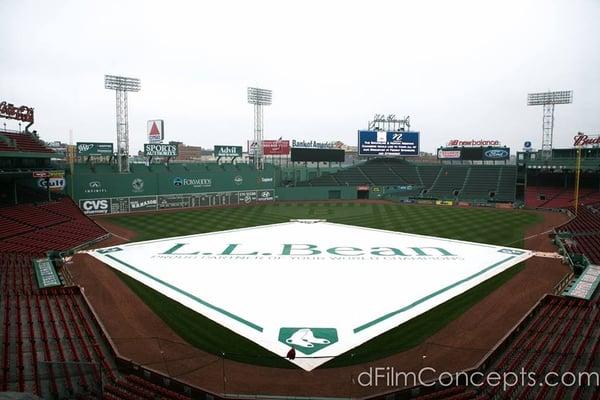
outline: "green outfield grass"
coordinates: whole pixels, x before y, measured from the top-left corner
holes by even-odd
[[[137,232],[137,241],[283,222],[296,218],[321,218],[333,222],[499,245],[520,247],[525,230],[531,225],[542,221],[536,213],[521,210],[513,211],[477,208],[473,209],[392,204],[340,203],[277,203],[237,208],[224,208],[204,209],[175,212],[105,217],[108,221]],[[120,278],[176,332],[189,343],[214,354],[223,354],[230,359],[263,365],[293,368],[291,363],[153,290],[120,273]],[[406,350],[422,342],[511,278],[522,269],[522,265],[517,265],[457,297],[331,361],[325,366],[334,367],[365,362]]]

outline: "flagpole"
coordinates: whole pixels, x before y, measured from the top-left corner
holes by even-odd
[[[581,155],[581,146],[578,146],[577,149],[576,167],[575,188],[575,216],[579,215],[578,214],[579,196],[579,185],[580,177]]]

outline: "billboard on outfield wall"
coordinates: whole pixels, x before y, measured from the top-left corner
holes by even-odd
[[[249,204],[259,202],[269,202],[274,201],[274,190],[252,190],[221,192],[213,192],[178,195],[140,196],[110,198],[88,199],[83,199],[79,201],[79,206],[86,215],[114,214],[144,211],[153,211],[165,209],[172,209],[196,207],[208,207],[226,205],[238,205]]]
[[[290,144],[289,140],[262,140],[263,148],[263,155],[288,155],[290,152]],[[256,148],[256,142],[254,141],[248,140],[247,144],[248,148],[248,154],[253,155]]]
[[[242,146],[235,146],[219,145],[215,145],[214,148],[214,157],[241,157],[242,155]]]
[[[113,143],[84,142],[83,142],[77,142],[76,147],[77,156],[111,156],[114,152]]]
[[[154,144],[150,143],[148,144],[144,144],[144,156],[173,157],[178,155],[178,144]]]
[[[358,154],[361,156],[419,156],[419,143],[420,133],[411,131],[403,132],[369,131],[358,131]]]

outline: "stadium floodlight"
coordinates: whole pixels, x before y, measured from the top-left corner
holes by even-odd
[[[104,79],[105,89],[111,90],[115,90],[116,96],[116,115],[117,137],[117,155],[119,172],[129,172],[129,165],[128,110],[128,101],[127,92],[139,92],[141,88],[141,83],[139,79],[110,75],[105,75]]]
[[[263,164],[262,160],[263,154],[263,132],[264,128],[263,123],[263,106],[267,106],[272,104],[272,92],[271,90],[252,87],[248,87],[247,90],[248,103],[254,105],[254,141],[256,144],[254,152],[254,162],[257,169],[263,169]]]
[[[572,103],[573,91],[549,91],[547,92],[529,93],[527,97],[527,102],[528,106],[543,106],[543,126],[542,149],[542,157],[545,161],[550,158],[552,153],[553,131],[554,119],[554,108],[556,104],[568,104]]]
[[[255,105],[272,105],[272,91],[267,89],[263,89],[250,87],[248,89],[248,103]]]

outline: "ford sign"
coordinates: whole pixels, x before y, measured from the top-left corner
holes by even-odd
[[[509,154],[510,154],[509,150],[503,149],[489,149],[484,152],[484,158],[486,159],[501,160],[505,160],[509,158]]]

